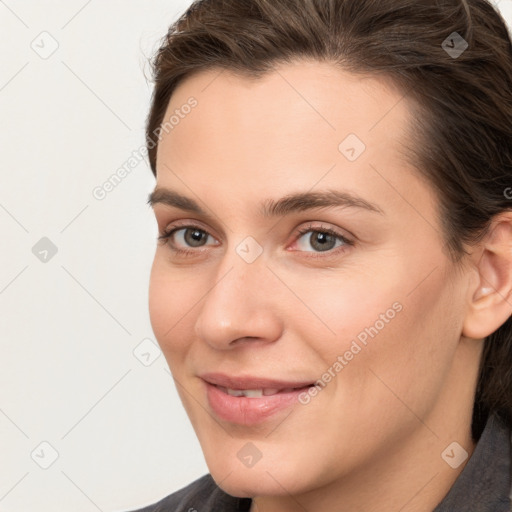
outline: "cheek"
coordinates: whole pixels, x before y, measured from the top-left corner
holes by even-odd
[[[425,269],[410,261],[388,267],[370,276],[355,272],[338,279],[331,277],[295,280],[293,288],[299,296],[304,298],[310,312],[305,309],[300,316],[295,313],[294,327],[299,337],[307,341],[310,347],[321,360],[318,370],[343,375],[334,386],[341,392],[346,387],[351,389],[352,398],[361,405],[365,402],[371,410],[376,402],[397,401],[394,392],[410,405],[417,404],[419,410],[429,407],[439,392],[449,370],[459,340],[460,300],[443,275],[440,259],[439,268],[425,280]],[[344,359],[340,364],[339,355]]]
[[[283,294],[281,304],[288,300],[291,309],[283,311],[286,323],[290,329],[296,331],[297,337],[308,341],[314,351],[322,357],[323,363],[329,366],[356,341],[362,348],[370,346],[370,340],[383,337],[393,323],[400,323],[400,317],[403,313],[403,294],[399,292],[401,287],[378,281],[374,276],[365,274],[359,269],[352,268],[351,270],[323,275],[299,276],[287,275],[287,282],[304,304],[299,304],[295,297]]]
[[[183,351],[189,342],[183,334],[185,329],[190,333],[189,319],[193,313],[194,304],[198,303],[201,295],[194,291],[193,280],[185,278],[179,270],[172,271],[170,267],[166,265],[163,256],[157,253],[155,257],[151,271],[149,287],[149,311],[151,326],[158,342],[167,359],[168,354],[178,354]]]
[[[406,293],[388,295],[384,301],[371,302],[371,315],[366,318],[374,327],[379,327],[375,321],[383,311],[379,307],[379,302],[385,306],[397,299],[403,309],[372,337],[368,337],[367,344],[361,352],[359,378],[362,374],[371,392],[367,394],[366,400],[377,396],[382,404],[387,402],[390,409],[402,410],[405,405],[421,417],[425,417],[434,406],[448,377],[459,339],[457,314],[458,308],[457,298],[450,287],[439,272],[426,281],[411,294],[409,289]]]

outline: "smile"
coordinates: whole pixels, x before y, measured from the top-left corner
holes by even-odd
[[[205,390],[205,397],[212,415],[221,420],[238,425],[249,426],[259,424],[269,420],[279,413],[295,405],[299,400],[299,395],[315,383],[314,382],[286,381],[256,377],[237,377],[216,373],[201,375]]]

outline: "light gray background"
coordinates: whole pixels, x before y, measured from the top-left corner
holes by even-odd
[[[0,222],[1,241],[0,277],[0,512],[123,511],[155,502],[207,472],[200,448],[183,410],[163,356],[156,347],[149,320],[147,297],[149,275],[157,234],[156,222],[145,200],[156,183],[145,160],[134,167],[119,185],[99,201],[92,192],[138,153],[144,142],[144,124],[149,105],[151,86],[147,58],[153,54],[171,22],[189,6],[191,0],[149,0],[130,2],[115,0],[91,0],[43,1],[0,0],[0,149],[1,153]],[[512,25],[512,0],[495,2]],[[50,248],[48,238],[58,251],[53,256]]]

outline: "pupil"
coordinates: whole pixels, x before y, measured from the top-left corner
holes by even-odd
[[[203,233],[199,230],[195,229],[196,230],[187,230],[187,232],[185,238],[187,239],[187,243],[188,243],[193,246],[201,245],[201,238],[203,237]]]
[[[330,249],[333,247],[328,247],[329,243],[335,242],[335,238],[331,235],[327,233],[324,233],[318,232],[316,236],[311,240],[313,240],[312,245],[317,249],[321,251],[325,251]],[[318,243],[319,244],[315,247],[316,246],[314,245]]]

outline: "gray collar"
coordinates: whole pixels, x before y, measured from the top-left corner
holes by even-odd
[[[498,415],[494,413],[488,419],[484,429],[469,460],[452,487],[445,497],[432,512],[446,512],[463,511],[480,512],[508,512],[512,511],[510,498],[511,486],[511,431]]]

